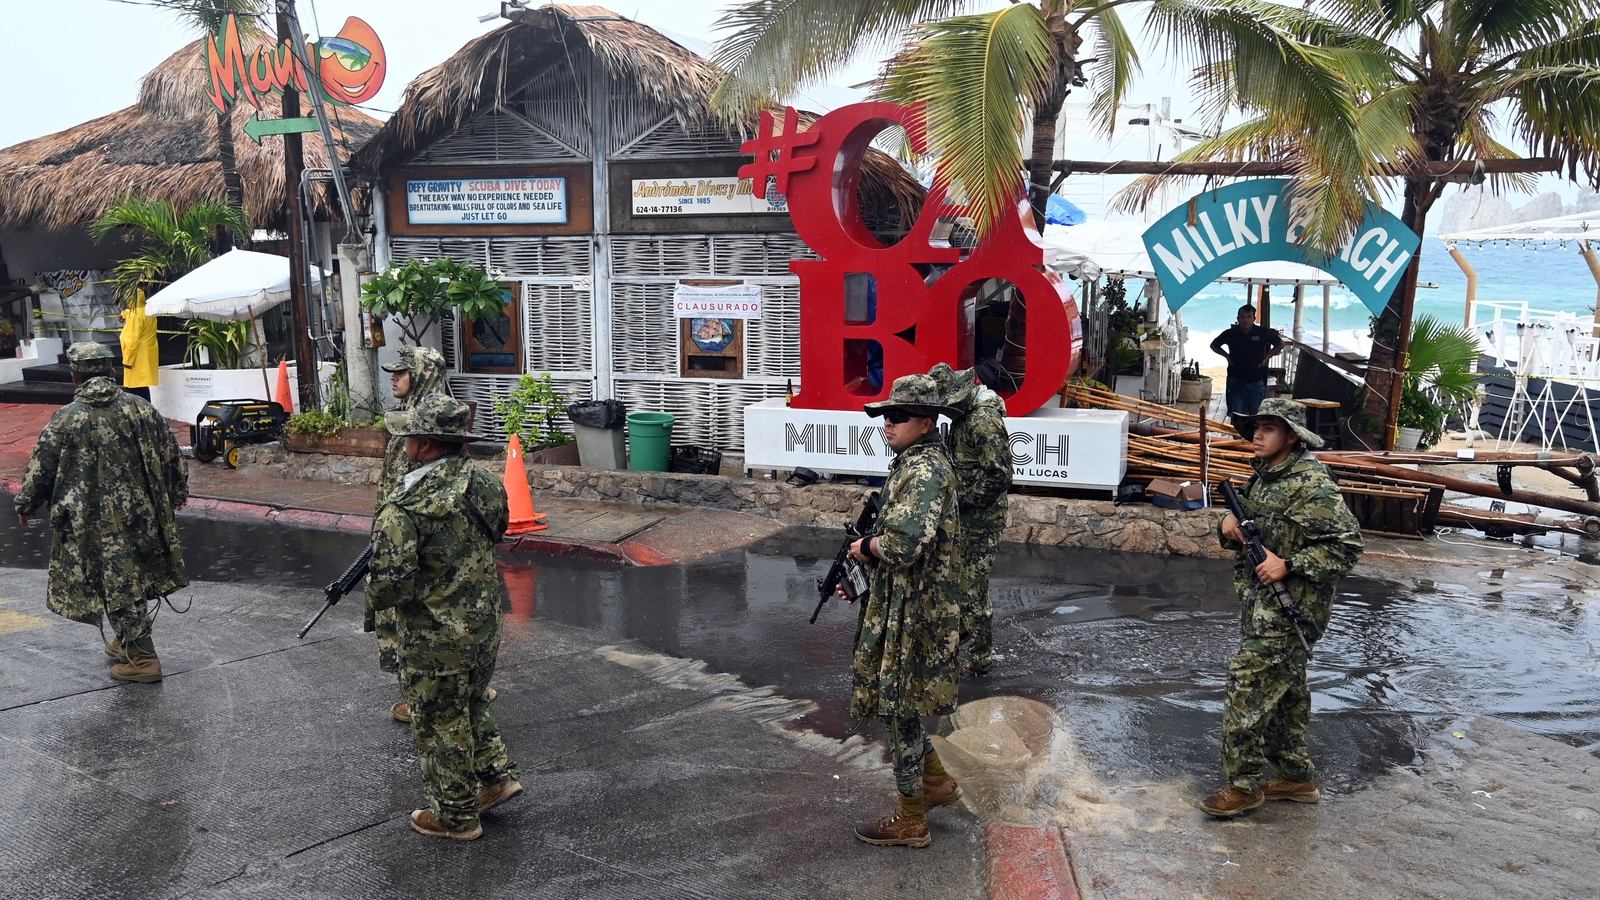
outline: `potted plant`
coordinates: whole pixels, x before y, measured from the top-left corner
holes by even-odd
[[[516,387],[507,394],[495,397],[494,405],[504,424],[506,435],[517,434],[523,443],[525,458],[528,462],[561,465],[578,465],[577,449],[571,436],[561,430],[558,422],[568,403],[568,398],[554,386],[552,377],[548,372],[537,376],[525,373],[520,378]]]
[[[503,274],[444,257],[437,259],[416,259],[394,264],[362,286],[361,306],[375,316],[394,316],[407,342],[420,346],[422,336],[458,308],[467,320],[478,321],[501,316],[506,300],[498,282]]]
[[[321,409],[304,411],[290,416],[286,426],[286,445],[291,452],[307,452],[380,458],[385,455],[390,435],[380,423],[377,427],[357,427],[354,423],[357,409],[353,406],[342,367],[335,371],[329,381],[327,393],[328,403]],[[365,410],[368,418],[376,418],[381,424],[381,410]]]
[[[1398,434],[1396,450],[1430,449],[1442,436],[1446,418],[1452,405],[1472,402],[1477,386],[1476,377],[1471,370],[1479,352],[1476,338],[1467,328],[1445,325],[1425,314],[1415,322],[1406,362],[1406,369],[1397,419]]]

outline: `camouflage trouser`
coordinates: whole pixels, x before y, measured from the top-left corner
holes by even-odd
[[[373,630],[377,640],[380,670],[393,674],[399,673],[398,645],[399,641],[395,611],[390,607],[373,612]]]
[[[1307,656],[1295,639],[1251,642],[1262,649],[1241,649],[1229,665],[1221,756],[1227,779],[1240,790],[1255,791],[1267,764],[1291,782],[1316,781],[1317,773],[1308,752],[1305,735],[1310,722],[1311,696],[1307,678]]]
[[[478,820],[477,797],[483,787],[518,777],[520,769],[509,757],[485,695],[495,667],[491,666],[454,675],[429,676],[401,670],[400,677],[411,714],[411,726],[421,763],[425,795],[436,819],[451,829],[460,828]]]
[[[111,626],[118,644],[127,652],[137,653],[141,657],[152,657],[156,655],[151,630],[152,620],[148,613],[148,602],[142,600],[131,605],[107,611],[107,620]]]
[[[970,642],[968,663],[977,669],[987,669],[993,662],[993,605],[989,592],[990,577],[1001,536],[1000,532],[978,532],[964,531],[960,540],[956,541],[952,558],[952,568],[961,615],[961,629]]]
[[[919,797],[923,792],[924,758],[934,750],[920,718],[913,714],[898,718],[887,716],[883,718],[890,742],[893,768],[897,788],[900,794],[908,798]]]

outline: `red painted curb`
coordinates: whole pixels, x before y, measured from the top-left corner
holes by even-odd
[[[993,900],[1082,900],[1070,857],[1066,832],[1057,826],[1037,827],[992,823],[985,827],[988,862],[989,897]]]
[[[502,549],[512,552],[531,553],[561,558],[613,563],[636,564],[618,545],[601,544],[553,537],[542,537],[536,533],[517,536],[502,545]]]

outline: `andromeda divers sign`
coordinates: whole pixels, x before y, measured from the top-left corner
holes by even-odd
[[[1314,263],[1299,240],[1309,214],[1300,200],[1291,198],[1289,181],[1282,179],[1261,179],[1240,182],[1203,193],[1165,215],[1144,232],[1143,240],[1169,308],[1178,309],[1205,286],[1239,266],[1264,260],[1284,260],[1317,267],[1339,279],[1374,315],[1381,314],[1421,240],[1397,218],[1375,204],[1339,252]]]

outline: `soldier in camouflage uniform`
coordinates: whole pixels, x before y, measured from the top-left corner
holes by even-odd
[[[855,649],[851,714],[859,718],[876,717],[884,720],[891,745],[899,804],[897,814],[856,827],[857,838],[870,844],[927,847],[931,842],[925,811],[960,799],[960,789],[946,771],[928,738],[920,716],[948,714],[955,708],[958,683],[956,667],[960,612],[951,589],[951,566],[959,531],[955,476],[935,423],[939,414],[951,415],[933,378],[921,374],[896,379],[889,400],[866,405],[868,415],[883,417],[886,444],[896,452],[884,490],[884,502],[876,534],[853,543],[850,554],[870,567],[870,592],[862,611]]]
[[[47,603],[50,610],[71,620],[101,626],[102,617],[110,622],[116,638],[104,643],[113,679],[147,683],[161,680],[161,669],[150,632],[161,598],[187,585],[174,511],[188,500],[187,468],[168,424],[148,402],[122,390],[112,377],[114,354],[97,342],[74,343],[67,352],[77,390],[73,402],[59,410],[44,429],[31,456],[15,508],[25,528],[28,515],[48,501],[52,540]]]
[[[949,406],[957,412],[946,438],[957,483],[961,538],[956,545],[952,568],[960,609],[963,641],[970,641],[968,661],[961,674],[983,675],[988,673],[993,663],[993,605],[989,593],[989,580],[1008,513],[1008,493],[1013,475],[1004,400],[987,386],[1005,372],[996,364],[984,367],[981,382],[978,369],[955,371],[946,363],[939,363],[930,372]]]
[[[391,373],[391,385],[394,396],[401,401],[401,411],[409,411],[424,397],[437,393],[447,393],[443,357],[436,349],[402,346],[396,361],[382,366],[383,370]],[[383,610],[369,615],[364,623],[364,630],[375,633],[378,645],[380,669],[391,674],[399,673],[398,648],[394,611]],[[406,457],[404,437],[392,436],[387,447],[380,475],[378,495],[380,503],[398,487],[405,476],[416,467]],[[391,714],[398,721],[409,722],[410,716],[408,705],[402,700],[391,706]]]
[[[1218,524],[1222,545],[1236,552],[1234,583],[1243,603],[1241,648],[1229,666],[1223,728],[1222,760],[1228,783],[1201,801],[1201,809],[1214,816],[1231,817],[1261,805],[1268,798],[1314,804],[1320,798],[1316,772],[1304,738],[1310,721],[1311,695],[1307,678],[1308,656],[1295,634],[1294,624],[1273,599],[1270,585],[1283,580],[1300,611],[1299,624],[1307,643],[1314,643],[1327,629],[1337,580],[1353,568],[1363,549],[1359,526],[1326,468],[1307,452],[1323,442],[1305,427],[1305,406],[1287,399],[1267,399],[1255,415],[1253,475],[1239,493],[1245,512],[1259,525],[1268,557],[1260,566],[1250,566],[1237,520],[1230,514]],[[1269,764],[1278,774],[1263,781],[1263,771]]]
[[[464,444],[483,439],[466,431],[471,413],[465,404],[438,393],[422,398],[412,410],[391,416],[391,432],[406,439],[407,458],[417,465],[382,503],[374,522],[367,603],[370,609],[396,611],[400,671],[429,806],[411,813],[412,828],[426,835],[467,841],[482,835],[479,814],[521,794],[518,766],[510,759],[493,716],[488,691],[501,639],[503,594],[495,567],[494,546],[504,535],[510,515],[502,482],[464,456]]]

